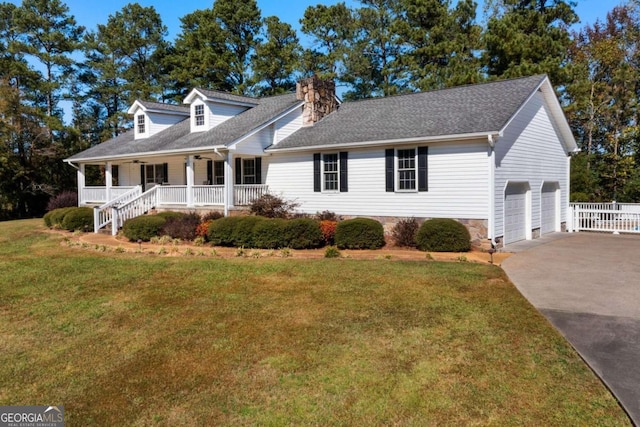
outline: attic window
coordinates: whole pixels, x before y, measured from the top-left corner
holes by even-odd
[[[196,105],[195,108],[195,125],[198,126],[202,126],[205,124],[204,109],[204,105]]]
[[[145,118],[144,114],[141,114],[137,116],[137,123],[138,133],[141,134],[145,133]]]

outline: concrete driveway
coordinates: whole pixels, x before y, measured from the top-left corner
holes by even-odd
[[[519,290],[566,338],[612,391],[636,425],[640,425],[640,236],[585,233],[558,233],[554,236],[540,240],[535,247],[528,243],[513,246],[517,253],[503,262],[502,267]]]

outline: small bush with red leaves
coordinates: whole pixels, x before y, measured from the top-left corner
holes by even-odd
[[[406,247],[416,247],[416,236],[418,231],[420,227],[420,223],[417,219],[412,217],[412,218],[403,219],[398,222],[393,228],[392,235],[395,241],[396,245]]]
[[[334,220],[321,220],[319,224],[320,224],[320,229],[322,233],[324,241],[326,245],[334,245],[335,239],[335,235],[336,229],[338,222]]]
[[[165,224],[162,226],[160,231],[162,235],[166,235],[183,240],[192,240],[197,237],[196,230],[201,222],[200,216],[196,213],[188,213],[177,216],[169,216],[168,219],[165,215],[166,220]]]

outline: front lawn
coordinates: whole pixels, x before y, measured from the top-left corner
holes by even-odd
[[[376,260],[226,259],[104,253],[61,245],[61,236],[44,232],[41,219],[0,223],[0,405],[64,405],[67,425],[318,425],[327,426],[416,425],[631,425],[605,387],[550,325],[526,302],[498,267],[479,264]]]

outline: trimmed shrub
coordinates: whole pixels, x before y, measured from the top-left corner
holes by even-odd
[[[326,245],[334,245],[335,239],[335,234],[337,225],[337,221],[331,220],[320,220],[320,228],[323,235],[324,241]]]
[[[163,211],[165,212],[160,212],[154,215],[164,218],[166,220],[167,220],[171,218],[179,218],[184,217],[185,213],[173,211]]]
[[[308,218],[300,218],[286,221],[286,229],[285,233],[287,241],[287,246],[296,249],[308,249],[317,248],[323,246],[324,239],[318,221]]]
[[[253,231],[253,238],[255,247],[266,249],[275,249],[287,247],[288,243],[286,237],[287,220],[279,218],[275,218],[273,219],[266,219],[255,224]]]
[[[394,227],[392,231],[392,235],[395,241],[396,245],[406,247],[416,247],[416,236],[420,226],[419,221],[415,218],[407,218],[399,221]]]
[[[293,213],[300,204],[289,201],[277,196],[269,194],[264,194],[264,195],[254,200],[250,206],[250,212],[254,215],[269,218],[286,218],[291,217]]]
[[[57,195],[50,198],[47,205],[47,211],[50,211],[66,207],[77,207],[78,203],[78,196],[77,192],[73,191],[63,191]]]
[[[243,216],[238,218],[232,234],[232,238],[234,246],[243,247],[255,247],[253,229],[258,223],[267,220],[263,217],[257,216]]]
[[[425,251],[436,252],[466,252],[471,249],[470,236],[468,229],[461,223],[452,219],[440,218],[436,218],[424,222],[417,233],[416,240],[418,249]]]
[[[200,224],[201,220],[200,216],[196,213],[189,213],[178,216],[169,216],[164,224],[161,229],[161,234],[166,235],[183,240],[193,240],[197,237],[196,230]]]
[[[335,236],[335,243],[339,249],[378,249],[384,246],[385,242],[384,237],[384,232],[382,224],[372,219],[366,218],[356,218],[348,220],[342,221],[337,224]]]
[[[70,231],[74,231],[78,230],[83,231],[92,231],[94,223],[93,214],[93,209],[88,207],[74,207],[69,210],[64,217],[61,225],[63,229]]]
[[[46,216],[45,221],[46,225],[48,220],[50,227],[60,227],[64,219],[65,215],[73,209],[73,207],[67,207],[65,208],[60,208],[49,212]]]
[[[208,229],[207,235],[208,241],[214,245],[227,246],[234,246],[233,235],[234,228],[241,217],[223,217],[212,222]]]
[[[159,215],[145,215],[136,217],[126,221],[123,226],[123,234],[131,241],[136,241],[139,239],[143,241],[149,241],[151,238],[159,235],[161,227],[165,224],[166,219]]]

